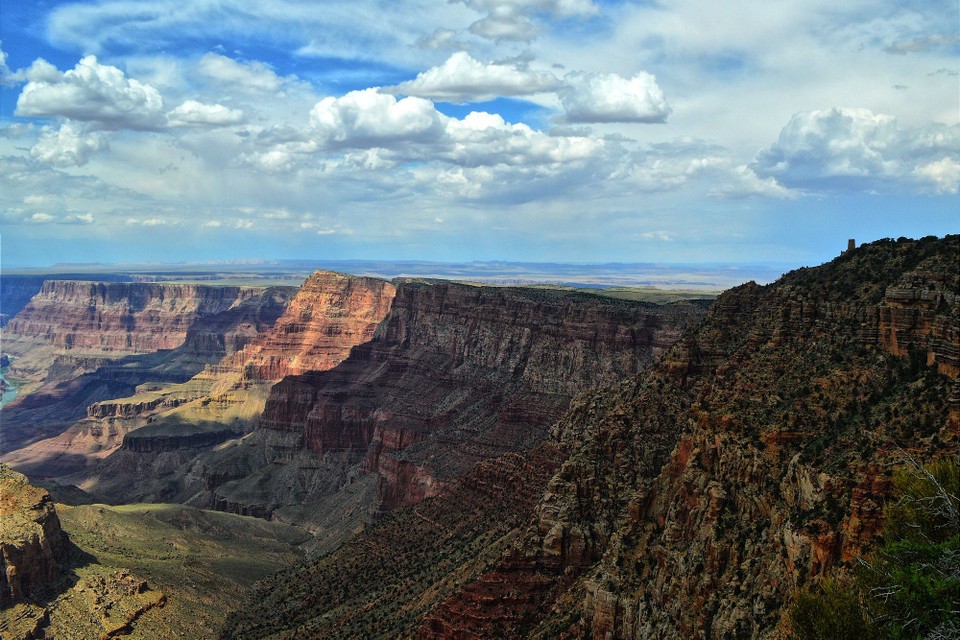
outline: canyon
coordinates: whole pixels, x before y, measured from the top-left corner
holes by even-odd
[[[784,637],[784,609],[798,588],[820,577],[848,573],[879,531],[892,471],[898,464],[956,454],[960,433],[955,351],[960,299],[960,236],[880,242],[863,246],[821,267],[794,271],[768,287],[749,283],[720,295],[704,322],[680,338],[652,369],[605,389],[579,395],[543,441],[528,450],[483,461],[432,497],[395,511],[327,556],[272,577],[256,588],[249,605],[233,614],[221,638],[367,637],[470,638],[503,637],[667,638]]]
[[[785,637],[784,612],[797,590],[825,576],[844,576],[875,543],[896,466],[956,453],[960,439],[960,236],[877,241],[845,253],[824,266],[794,270],[770,285],[742,284],[715,299],[655,304],[563,288],[494,286],[410,278],[386,280],[318,271],[299,288],[132,283],[46,282],[3,331],[25,393],[2,411],[5,461],[49,487],[68,536],[102,555],[114,547],[97,533],[98,521],[126,531],[192,531],[191,545],[236,529],[239,546],[212,554],[205,567],[251,543],[268,545],[273,563],[249,569],[261,582],[237,578],[205,616],[223,638],[472,638],[505,637],[661,638]],[[91,572],[73,560],[19,562],[17,574],[57,585],[51,565],[82,575],[89,593],[142,593],[151,602],[127,628],[137,635],[192,624],[183,589],[163,561],[134,563],[135,552]],[[65,629],[57,607],[10,595],[3,607],[42,630]],[[47,491],[36,488],[28,501],[56,519]],[[74,590],[59,587],[51,602],[76,602]]]
[[[62,477],[80,472],[119,449],[128,433],[139,431],[128,443],[129,450],[192,450],[211,446],[243,433],[259,414],[267,390],[280,376],[306,368],[329,368],[347,356],[352,345],[367,340],[388,309],[393,293],[392,285],[382,281],[317,272],[299,289],[132,283],[110,286],[106,293],[88,283],[49,283],[7,329],[16,341],[39,343],[32,352],[53,352],[52,364],[41,370],[44,379],[38,390],[4,410],[9,437],[4,461],[46,477]],[[82,324],[71,319],[71,305],[77,300],[91,309]],[[72,332],[82,332],[97,323],[96,338],[75,339]],[[37,421],[43,420],[47,432],[61,431],[47,438],[37,438]],[[31,433],[33,441],[25,444],[14,437],[19,432]],[[155,352],[115,357],[115,353],[151,349]]]
[[[94,403],[186,381],[206,367],[243,348],[253,337],[275,323],[296,291],[292,288],[227,287],[139,283],[101,283],[48,280],[21,312],[4,327],[3,351],[12,357],[8,374],[21,382],[20,396],[3,408],[3,434],[0,451],[11,464],[34,462],[28,472],[50,475],[83,466],[88,456],[95,456],[116,446],[128,428],[124,425],[80,424]]]

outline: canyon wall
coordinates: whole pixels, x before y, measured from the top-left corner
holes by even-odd
[[[294,498],[302,503],[316,500],[347,485],[358,474],[375,474],[378,479],[374,508],[381,513],[437,495],[449,483],[481,461],[507,453],[527,450],[545,437],[547,427],[564,412],[575,393],[642,371],[670,346],[686,326],[701,318],[707,303],[646,304],[558,290],[475,286],[442,282],[405,281],[399,285],[391,312],[371,341],[356,347],[342,364],[332,370],[287,377],[272,388],[257,432],[251,441],[264,456],[255,466],[265,469],[216,487],[214,501],[222,508],[268,515]],[[279,473],[277,464],[286,465],[290,473]],[[224,453],[234,464],[234,453]]]
[[[4,326],[23,309],[40,290],[45,280],[89,280],[91,275],[65,273],[28,275],[4,273],[0,280],[0,327]],[[123,282],[131,280],[127,276],[115,274],[97,274],[98,281],[109,282]]]
[[[940,455],[955,455],[960,443],[951,403],[958,382],[951,368],[953,336],[960,327],[960,235],[939,239],[881,241],[863,246],[819,268],[797,270],[765,288],[751,283],[722,294],[704,322],[681,338],[653,369],[599,392],[579,394],[545,441],[510,463],[507,453],[482,463],[443,486],[436,497],[395,511],[337,551],[278,578],[254,593],[250,606],[232,616],[222,637],[337,637],[340,627],[367,630],[364,637],[472,638],[501,637],[557,638],[782,638],[783,613],[796,589],[818,577],[850,571],[878,533],[893,470],[909,456],[922,461]],[[512,476],[516,499],[508,491],[483,507],[459,496],[466,486],[496,486],[496,468]],[[393,588],[375,551],[383,539],[400,551],[403,581]],[[457,551],[478,538],[486,544]],[[504,515],[490,523],[488,508]],[[282,604],[299,602],[293,613]],[[307,410],[300,425],[313,419]]]
[[[146,353],[181,346],[201,319],[220,314],[262,294],[263,288],[174,284],[94,282],[61,280],[46,280],[37,295],[7,324],[5,335],[25,338],[67,350],[78,349],[125,354]],[[238,331],[236,335],[224,336],[228,353],[243,346],[244,336]],[[204,333],[194,333],[195,348],[203,348]],[[249,330],[247,338],[255,332]]]
[[[0,449],[7,462],[19,466],[30,462],[32,474],[57,475],[64,469],[51,463],[53,455],[83,465],[86,455],[104,450],[98,436],[118,432],[112,425],[83,426],[80,433],[67,432],[75,423],[89,416],[88,408],[97,403],[134,394],[146,388],[185,382],[200,371],[239,350],[272,325],[284,311],[295,290],[283,287],[265,288],[47,281],[35,299],[4,329],[4,347],[17,355],[10,368],[16,377],[30,381],[21,396],[3,408],[4,436]],[[12,453],[35,444],[42,449]],[[91,440],[88,436],[93,430],[99,434]],[[48,439],[61,437],[59,444]]]
[[[221,365],[241,369],[244,379],[276,381],[290,375],[330,369],[346,359],[352,347],[370,340],[377,326],[389,312],[395,293],[394,285],[380,279],[352,276],[326,271],[318,271],[306,280],[285,312],[277,321],[271,330],[253,341],[241,352]]]
[[[204,506],[213,502],[193,496],[214,480],[241,477],[248,471],[212,471],[209,478],[198,479],[190,467],[196,457],[213,446],[246,433],[259,418],[271,387],[282,376],[306,371],[329,369],[348,357],[352,348],[369,340],[389,310],[394,297],[394,285],[382,280],[320,271],[308,278],[273,325],[262,330],[239,350],[208,366],[186,382],[139,390],[135,395],[96,402],[87,407],[87,418],[74,429],[101,440],[104,433],[114,433],[124,440],[114,437],[110,448],[99,448],[99,456],[114,455],[70,480],[86,487],[96,485],[99,495],[115,500],[191,500]],[[61,442],[56,446],[74,446]]]

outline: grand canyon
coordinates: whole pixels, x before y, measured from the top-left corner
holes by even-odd
[[[398,640],[960,640],[960,10],[956,0],[717,0],[150,0],[0,1],[0,640]]]
[[[15,383],[17,396],[0,410],[3,637],[20,638],[396,638],[786,638],[795,599],[825,579],[847,581],[879,546],[898,468],[955,456],[960,439],[960,236],[876,241],[850,250],[822,266],[793,270],[767,286],[749,282],[712,296],[683,295],[651,302],[621,290],[498,285],[413,277],[386,279],[318,270],[296,286],[146,281],[116,274],[101,281],[13,276],[3,278],[5,378]]]

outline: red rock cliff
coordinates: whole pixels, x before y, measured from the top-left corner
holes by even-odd
[[[123,353],[145,353],[178,347],[184,343],[190,331],[202,318],[222,313],[261,293],[263,289],[246,287],[145,283],[113,283],[48,280],[26,306],[6,327],[7,333],[65,349],[79,349]],[[240,339],[229,346],[231,351],[246,342]]]
[[[332,272],[318,271],[307,279],[273,328],[253,340],[242,352],[221,364],[226,367],[241,367],[244,379],[261,380],[278,380],[289,375],[330,369],[346,359],[352,347],[370,340],[377,326],[389,312],[395,293],[395,286],[380,279],[350,276]]]
[[[347,459],[363,459],[365,470],[380,473],[379,505],[383,511],[417,502],[440,491],[445,483],[485,459],[509,451],[524,450],[545,435],[546,427],[563,413],[574,393],[642,371],[670,346],[687,324],[699,318],[705,306],[688,303],[659,306],[558,291],[473,286],[447,283],[404,282],[399,286],[392,311],[371,342],[357,347],[343,364],[330,371],[286,378],[273,388],[261,422],[261,431],[290,434],[296,438],[272,438],[273,454],[282,460],[305,448],[321,456],[329,453],[348,454]]]

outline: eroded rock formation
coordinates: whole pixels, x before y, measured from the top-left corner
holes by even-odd
[[[309,277],[275,323],[255,336],[245,347],[210,365],[185,383],[140,389],[132,396],[93,403],[87,409],[89,419],[74,430],[111,429],[128,434],[116,456],[75,481],[81,484],[96,482],[99,492],[118,499],[170,499],[173,495],[167,482],[154,482],[157,475],[175,475],[184,487],[179,499],[188,500],[198,490],[192,484],[196,474],[184,468],[172,474],[173,467],[189,464],[200,451],[247,432],[258,419],[271,386],[282,376],[306,371],[329,369],[348,357],[352,348],[371,339],[378,324],[386,317],[394,297],[394,285],[382,280],[320,271]],[[250,473],[247,466],[245,472],[217,470],[210,472],[210,479],[233,478]],[[121,442],[117,439],[104,455],[112,452]],[[194,499],[199,504],[207,504],[200,498]],[[207,486],[209,478],[199,482]],[[156,460],[162,452],[163,462]]]
[[[575,393],[643,371],[677,338],[685,327],[700,318],[707,303],[645,304],[557,290],[486,287],[438,282],[409,281],[400,283],[393,308],[372,341],[356,347],[342,364],[332,370],[287,377],[272,388],[260,425],[250,442],[263,457],[238,478],[215,489],[215,502],[221,507],[268,515],[282,506],[316,500],[349,484],[359,473],[377,474],[377,496],[373,508],[381,513],[434,496],[480,461],[510,452],[526,451],[545,437],[548,426],[563,414]],[[235,451],[222,454],[235,461]],[[205,463],[216,469],[216,460]]]
[[[253,337],[271,327],[284,310],[295,290],[288,288],[263,288],[48,281],[36,299],[4,329],[14,335],[14,345],[23,355],[12,364],[18,375],[35,379],[31,389],[3,408],[4,435],[0,447],[6,461],[16,465],[31,464],[31,472],[54,476],[65,472],[64,466],[83,466],[86,458],[120,444],[119,437],[132,426],[121,421],[81,422],[85,417],[129,417],[121,411],[98,407],[98,403],[134,394],[139,390],[186,381],[204,368],[243,348]],[[162,349],[151,353],[127,353],[148,348]],[[169,299],[180,295],[189,296],[181,300]],[[105,441],[102,435],[118,438]]]
[[[0,555],[0,607],[7,607],[23,601],[33,590],[58,579],[68,558],[68,544],[52,501],[47,491],[30,485],[25,476],[10,469],[4,465],[0,466]]]
[[[263,288],[149,283],[119,283],[46,280],[40,290],[6,327],[8,335],[19,336],[65,349],[80,349],[127,354],[148,353],[180,346],[201,318],[220,314],[262,294]],[[245,342],[242,328],[235,328],[236,333],[224,337],[226,350],[231,353]],[[196,348],[203,349],[204,332],[195,333]],[[247,327],[246,338],[256,333]]]

